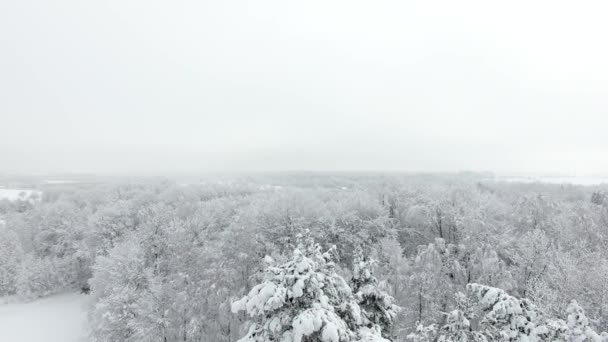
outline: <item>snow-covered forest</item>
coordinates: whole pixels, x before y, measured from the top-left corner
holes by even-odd
[[[34,185],[36,198],[0,199],[0,296],[25,301],[60,293],[81,292],[89,296],[88,317],[89,342],[171,342],[175,341],[258,342],[437,341],[608,341],[608,280],[608,186],[502,182],[480,174],[439,174],[435,175],[286,173],[266,175],[209,177],[201,181],[148,178]]]

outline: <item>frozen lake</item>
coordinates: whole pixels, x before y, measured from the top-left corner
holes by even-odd
[[[87,321],[86,308],[88,297],[80,294],[64,294],[36,300],[29,303],[22,303],[2,304],[0,299],[0,341],[5,342],[85,342]]]

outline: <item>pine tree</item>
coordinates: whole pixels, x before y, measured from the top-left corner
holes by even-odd
[[[485,334],[491,339],[506,341],[534,340],[536,333],[536,325],[539,316],[533,303],[526,299],[519,299],[511,296],[501,289],[495,288],[473,283],[468,285],[467,288],[478,302],[480,308],[484,314],[480,323],[482,331]]]
[[[435,324],[432,324],[428,326],[425,326],[419,322],[416,323],[416,331],[406,336],[407,340],[414,342],[432,342],[437,340],[437,328]]]
[[[294,342],[320,342],[389,341],[381,337],[378,329],[364,327],[360,308],[355,300],[351,289],[343,278],[336,273],[332,255],[336,253],[334,246],[328,252],[322,253],[319,245],[310,239],[298,235],[298,247],[294,250],[292,258],[282,265],[266,267],[264,282],[253,287],[249,294],[232,304],[232,312],[245,311],[255,320],[245,337],[241,338],[239,342],[264,342],[271,341]]]
[[[398,312],[400,308],[394,304],[394,298],[380,288],[378,280],[373,276],[373,268],[376,263],[376,261],[365,256],[360,246],[355,253],[353,264],[353,269],[352,288],[356,299],[362,311],[363,324],[369,326],[378,325],[384,337],[389,338],[391,334],[391,330]]]
[[[594,331],[590,326],[589,321],[585,314],[584,310],[578,304],[575,300],[572,300],[567,309],[567,326],[568,330],[565,334],[566,340],[570,342],[581,342],[586,341],[599,342],[608,340],[608,339],[604,332],[601,336]]]

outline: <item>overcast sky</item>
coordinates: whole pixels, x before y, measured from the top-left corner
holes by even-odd
[[[506,173],[608,174],[608,4],[604,1],[364,1],[286,1],[181,1],[121,0],[117,1],[9,0],[0,2],[0,172],[122,172],[326,170],[454,171],[485,170]]]

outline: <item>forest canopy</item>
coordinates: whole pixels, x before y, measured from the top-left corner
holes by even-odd
[[[282,342],[401,341],[607,341],[608,319],[608,192],[606,187],[499,182],[480,174],[413,175],[408,174],[285,174],[209,177],[202,180],[154,179],[109,180],[38,186],[37,199],[0,200],[0,295],[33,298],[68,291],[82,291],[94,298],[89,313],[92,341],[203,341]]]

